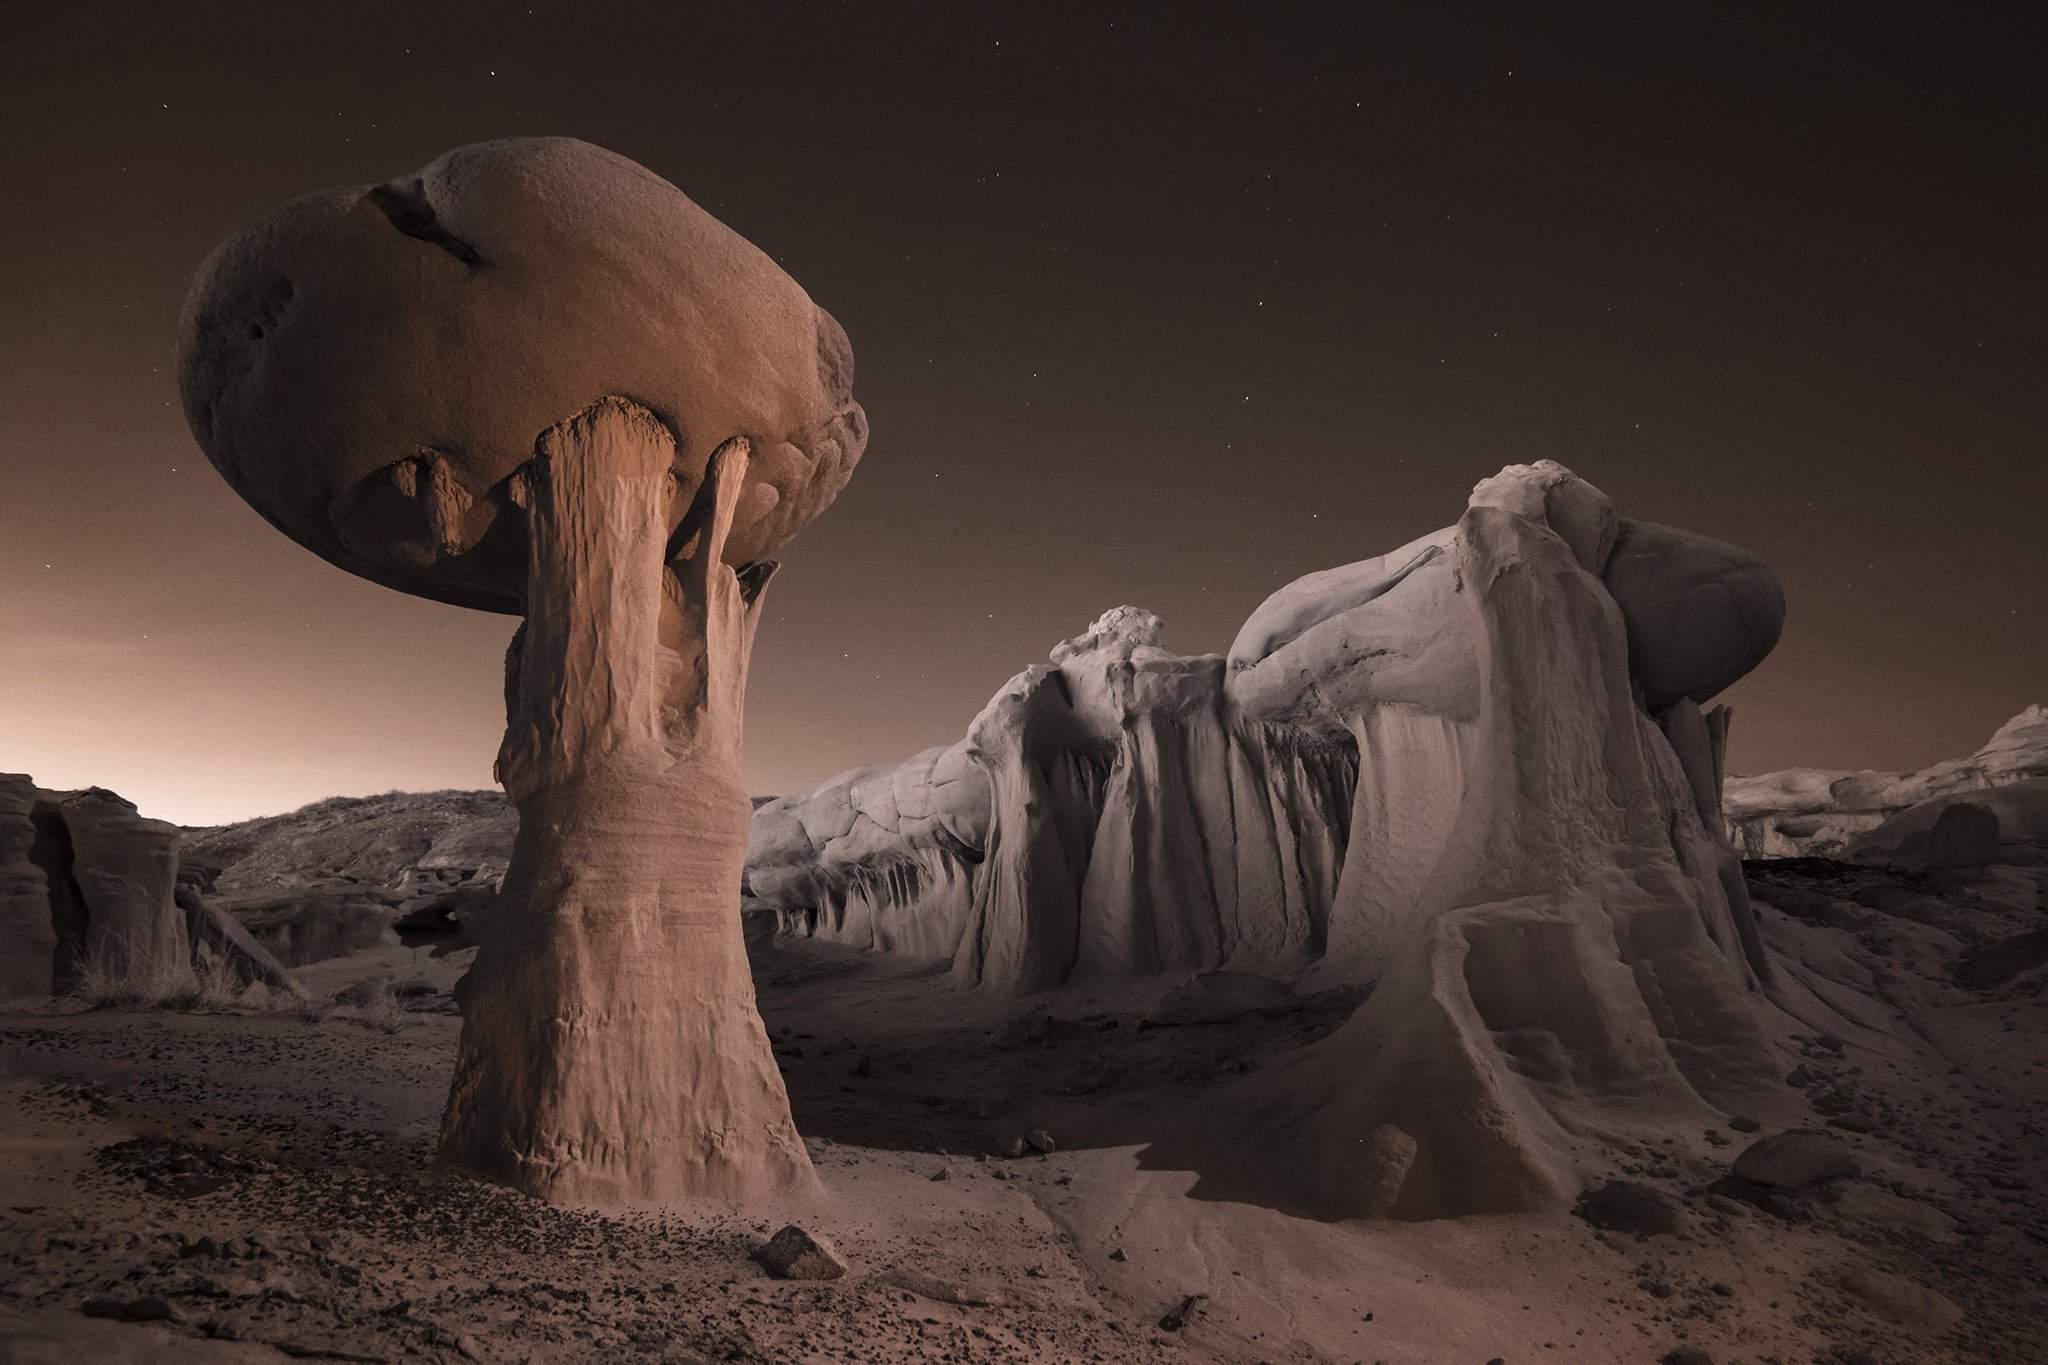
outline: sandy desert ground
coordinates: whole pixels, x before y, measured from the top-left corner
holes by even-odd
[[[823,1208],[611,1217],[560,1210],[435,1168],[432,1143],[461,1022],[448,992],[473,952],[387,944],[297,969],[315,1002],[369,980],[399,988],[368,1006],[178,1011],[53,1007],[0,1014],[0,1361],[924,1361],[1746,1362],[1757,1365],[2040,1360],[2048,1311],[2048,1016],[2039,987],[2048,952],[2039,869],[1913,874],[1803,860],[1748,865],[1773,949],[1803,996],[1827,1002],[1847,1023],[1823,1033],[1781,1014],[1774,1042],[1816,1129],[1852,1157],[1857,1175],[1778,1190],[1730,1179],[1732,1160],[1761,1135],[1729,1128],[1630,1159],[1642,1193],[1570,1216],[1330,1224],[1262,1204],[1254,1164],[1205,1142],[1240,1078],[1338,1025],[1357,999],[1330,992],[1286,1014],[1195,1025],[1144,1026],[1160,987],[1047,993],[1022,1002],[949,989],[932,971],[819,943],[756,944],[760,1004],[830,1200]],[[850,1272],[830,1283],[773,1280],[747,1254],[791,1217],[838,1246]],[[1055,1150],[1005,1154],[1040,1127]]]

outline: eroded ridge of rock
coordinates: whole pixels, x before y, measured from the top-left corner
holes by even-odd
[[[463,984],[464,1029],[440,1140],[443,1158],[556,1202],[611,1205],[809,1196],[816,1188],[755,1003],[733,891],[741,882],[750,807],[738,783],[745,673],[774,552],[831,502],[850,475],[867,439],[845,333],[771,260],[643,166],[573,139],[539,137],[458,147],[412,176],[302,198],[226,239],[199,270],[181,325],[180,382],[192,431],[229,483],[286,533],[343,568],[416,595],[523,616],[506,662],[507,729],[497,768],[520,819],[499,897],[478,925],[479,957]]]
[[[990,815],[988,779],[962,743],[928,749],[897,765],[880,765],[842,773],[805,796],[770,800],[755,810],[749,841],[744,891],[750,908],[773,914],[781,931],[921,958],[951,958],[972,904],[973,875],[983,856]]]
[[[171,1001],[198,991],[200,969],[226,986],[258,984],[297,993],[288,973],[230,917],[179,882],[179,827],[141,816],[133,804],[102,788],[63,792],[41,790],[25,775],[0,773],[0,997],[40,997],[87,992],[106,1000]]]
[[[2029,863],[2048,861],[2048,705],[2036,703],[2013,715],[1976,753],[1908,773],[1794,768],[1751,776],[1729,776],[1723,803],[1731,838],[1747,857],[1829,856],[1855,861],[1958,867],[1991,861]],[[1975,808],[1949,817],[1949,830],[1960,834],[1962,822],[1975,821],[1979,831],[1963,841],[1933,836],[1946,811],[1960,807]]]
[[[805,797],[771,802],[756,814],[747,875],[748,896],[777,914],[785,931],[951,961],[958,982],[1027,992],[1072,981],[1224,967],[1295,970],[1321,952],[1325,916],[1340,865],[1355,760],[1348,744],[1245,720],[1226,696],[1221,656],[1179,656],[1162,647],[1158,617],[1121,606],[1003,687],[954,746],[926,751],[902,765],[846,773]]]
[[[1776,1088],[1778,1080],[1751,1002],[1769,968],[1717,809],[1726,717],[1702,717],[1697,704],[1758,660],[1777,634],[1783,603],[1767,567],[1736,548],[1616,518],[1601,492],[1548,461],[1483,480],[1458,524],[1390,556],[1290,584],[1253,615],[1232,652],[1231,692],[1250,713],[1358,737],[1361,776],[1343,878],[1331,915],[1329,969],[1378,980],[1370,999],[1335,1033],[1248,1084],[1246,1140],[1260,1145],[1296,1203],[1323,1216],[1423,1217],[1564,1207],[1598,1170],[1586,1133],[1660,1132]],[[1613,577],[1618,545],[1663,545],[1668,562]],[[1659,603],[1679,609],[1686,627],[1675,635],[1658,626]]]

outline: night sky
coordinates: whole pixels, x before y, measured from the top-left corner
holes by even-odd
[[[109,785],[156,815],[196,823],[277,811],[330,794],[486,784],[502,724],[500,657],[513,621],[402,596],[334,569],[272,530],[218,478],[185,430],[172,375],[176,318],[193,266],[227,229],[307,189],[389,179],[460,143],[513,134],[575,134],[644,162],[770,253],[846,326],[874,436],[849,491],[786,552],[754,659],[748,719],[751,786],[777,792],[954,738],[1002,681],[1120,602],[1157,610],[1180,651],[1221,650],[1264,595],[1301,573],[1377,554],[1456,518],[1472,483],[1505,463],[1555,457],[1607,490],[1623,513],[1686,526],[1759,550],[1785,578],[1791,618],[1777,654],[1734,690],[1733,766],[1914,766],[1973,750],[2004,717],[2048,693],[2048,98],[2021,22],[1938,4],[1886,14],[1863,6],[1571,6],[1569,16],[1372,6],[595,5],[0,5],[0,356],[0,765],[52,786]]]

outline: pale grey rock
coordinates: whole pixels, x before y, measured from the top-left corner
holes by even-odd
[[[1229,687],[1233,702],[1254,719],[1352,739],[1360,759],[1344,867],[1329,918],[1327,956],[1368,974],[1387,962],[1422,912],[1418,897],[1461,817],[1477,750],[1484,670],[1514,666],[1482,658],[1488,635],[1473,608],[1476,588],[1459,526],[1418,539],[1389,555],[1309,576],[1283,587],[1252,613],[1231,648]],[[1784,604],[1774,576],[1756,557],[1719,541],[1616,517],[1605,495],[1554,461],[1506,468],[1474,487],[1469,511],[1511,514],[1557,538],[1580,569],[1600,580],[1602,609],[1619,614],[1627,642],[1626,664],[1653,712],[1665,715],[1698,806],[1715,813],[1727,718],[1701,718],[1694,704],[1753,666],[1776,640]],[[1722,876],[1732,890],[1740,884],[1732,868]],[[1749,921],[1745,895],[1736,919]]]
[[[990,775],[992,819],[967,921],[953,960],[956,979],[1020,992],[1064,982],[1226,967],[1288,973],[1320,952],[1324,915],[1343,855],[1344,811],[1355,769],[1350,748],[1246,719],[1228,698],[1220,656],[1176,656],[1159,645],[1156,617],[1122,607],[1055,652],[1059,662],[1027,669],[998,693],[968,729],[968,754]]]
[[[773,799],[756,808],[750,832],[743,893],[754,903],[774,908],[785,931],[922,958],[950,958],[968,909],[971,869],[980,859],[990,817],[987,775],[965,755],[965,742],[928,749],[899,765],[879,765],[840,774],[805,796]]]
[[[961,982],[1019,991],[1083,979],[1240,965],[1292,969],[1315,955],[1342,852],[1343,820],[1354,769],[1350,745],[1247,721],[1229,700],[1218,656],[1182,657],[1165,648],[1157,616],[1129,606],[1112,610],[1001,689],[958,743],[925,751],[905,762],[843,773],[809,794],[767,802],[755,814],[745,881],[746,905],[774,910],[782,931],[919,957],[950,958]]]
[[[1967,797],[1993,811],[2000,821],[1998,861],[2031,862],[2048,857],[2047,816],[2032,813],[2039,800],[2025,789],[2002,798],[1991,794],[2048,779],[2048,705],[2036,703],[2013,715],[1975,754],[1908,772],[1859,771],[1795,768],[1748,776],[1730,775],[1724,789],[1724,811],[1732,839],[1748,857],[1834,856],[1874,862],[1925,862],[1924,841],[1947,799]],[[1880,836],[1875,831],[1916,808],[1926,809]]]
[[[1407,704],[1457,718],[1470,718],[1477,706],[1477,665],[1471,632],[1455,628],[1460,580],[1450,551],[1454,535],[1447,529],[1374,559],[1304,577],[1274,593],[1248,619],[1231,645],[1229,686],[1232,700],[1250,717],[1269,723],[1304,728],[1327,738],[1354,738],[1353,718],[1374,706]]]
[[[1243,1083],[1244,1140],[1287,1187],[1286,1198],[1325,1217],[1425,1217],[1563,1208],[1595,1175],[1571,1134],[1606,1127],[1705,1126],[1717,1113],[1779,1093],[1780,1079],[1751,1003],[1769,969],[1713,799],[1727,724],[1698,714],[1696,697],[1753,662],[1760,644],[1729,581],[1749,578],[1741,553],[1684,554],[1650,574],[1622,561],[1656,542],[1620,520],[1609,552],[1603,496],[1553,464],[1511,468],[1482,483],[1456,526],[1424,540],[1405,574],[1358,574],[1374,591],[1327,595],[1338,615],[1383,611],[1399,659],[1456,659],[1456,667],[1400,673],[1401,689],[1354,686],[1339,706],[1313,700],[1372,670],[1373,629],[1333,631],[1348,647],[1313,651],[1295,584],[1259,610],[1233,657],[1233,694],[1327,730],[1333,713],[1358,738],[1360,777],[1322,975],[1376,983],[1367,1002],[1333,1033]],[[1614,581],[1645,603],[1665,599],[1708,634],[1703,654],[1664,650],[1660,632],[1632,633]],[[1441,573],[1445,591],[1416,591],[1427,572]]]

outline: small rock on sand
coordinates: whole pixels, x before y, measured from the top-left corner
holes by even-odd
[[[1853,1155],[1842,1143],[1825,1133],[1813,1130],[1799,1130],[1769,1136],[1751,1145],[1738,1156],[1731,1170],[1736,1178],[1752,1184],[1781,1189],[1797,1189],[1856,1174],[1859,1168]]]
[[[830,1245],[794,1224],[785,1226],[770,1239],[752,1252],[752,1257],[774,1277],[784,1279],[830,1280],[839,1278],[846,1273],[847,1266]]]

